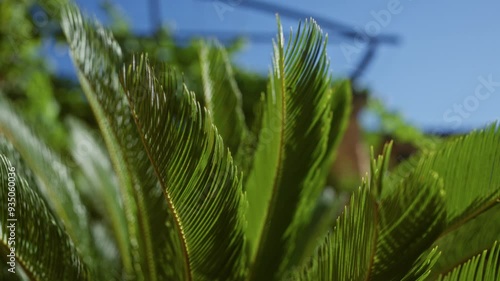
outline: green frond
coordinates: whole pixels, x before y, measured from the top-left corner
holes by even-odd
[[[88,223],[88,216],[77,191],[69,170],[64,161],[59,157],[36,136],[13,110],[11,105],[7,101],[2,99],[0,103],[0,136],[5,138],[14,145],[15,149],[20,153],[27,166],[33,173],[40,184],[36,186],[32,186],[45,200],[56,215],[56,219],[61,222],[79,250],[84,253],[84,257],[90,260],[92,255],[92,251],[90,245],[90,235]]]
[[[395,188],[395,192],[390,196],[383,198],[378,197],[380,185],[385,183],[379,180],[386,171],[384,156],[372,162],[372,174],[369,180],[365,180],[360,190],[352,195],[351,202],[337,222],[334,229],[311,260],[297,275],[299,280],[378,280],[382,281],[395,280],[423,280],[429,273],[430,268],[436,261],[437,253],[435,249],[430,253],[425,253],[440,233],[445,224],[445,215],[443,205],[442,181],[434,174],[424,174],[420,171],[416,171],[410,175]],[[390,145],[386,150],[386,157],[390,150]]]
[[[432,245],[434,241],[441,233],[445,225],[445,219],[443,181],[434,173],[427,173],[417,170],[406,178],[396,189],[394,193],[387,197],[380,200],[379,205],[379,219],[377,247],[371,272],[371,280],[400,280],[413,267],[416,260]]]
[[[473,132],[468,135],[442,143],[436,149],[422,153],[402,164],[389,178],[389,182],[397,182],[416,169],[437,173],[444,183],[445,199],[444,203],[447,215],[447,222],[443,231],[436,240],[434,245],[439,247],[442,254],[432,271],[432,277],[445,272],[466,258],[470,258],[480,253],[495,241],[500,239],[500,226],[489,222],[500,219],[500,208],[499,203],[500,194],[500,133],[495,124],[483,130]]]
[[[118,246],[123,264],[131,264],[131,251],[128,236],[127,223],[119,190],[118,183],[107,154],[101,144],[84,124],[75,119],[69,119],[68,123],[70,131],[70,148],[73,158],[77,164],[84,176],[86,181],[82,191],[91,201],[95,207],[99,209],[101,216],[105,219],[107,224],[111,227],[115,240]]]
[[[336,221],[333,231],[327,235],[325,239],[318,249],[317,252],[304,267],[291,275],[290,280],[315,280],[319,281],[342,280],[370,280],[363,277],[370,271],[373,256],[376,246],[377,233],[376,224],[378,220],[377,206],[367,182],[364,182],[363,186],[352,194],[349,205],[345,207],[344,212]]]
[[[388,168],[389,161],[392,150],[393,143],[392,141],[387,144],[385,144],[381,155],[379,155],[376,157],[372,146],[370,153],[370,175],[369,179],[372,192],[377,199],[383,198],[383,194],[389,187],[393,186],[397,187],[399,183],[393,185],[389,184],[384,180],[386,176]],[[396,191],[392,190],[394,192],[389,194],[392,194]]]
[[[121,87],[116,67],[121,63],[121,50],[111,34],[98,24],[92,24],[83,19],[77,8],[69,8],[63,13],[62,26],[70,46],[71,55],[78,72],[79,79],[103,135],[120,187],[120,194],[127,222],[128,240],[132,256],[130,263],[123,264],[125,274],[124,279],[143,280],[189,280],[187,265],[177,257],[182,256],[182,238],[174,232],[175,214],[169,211],[158,180],[152,170],[133,119],[127,99]]]
[[[500,145],[500,132],[495,124],[483,130],[473,132],[466,136],[446,142],[435,149],[424,154],[396,171],[392,176],[393,180],[397,180],[413,169],[420,169],[424,171],[434,171],[443,179],[446,196],[446,207],[448,226],[448,231],[457,228],[495,205],[500,197]]]
[[[18,162],[12,162],[6,155],[14,155],[13,147],[9,147],[0,137],[0,198],[2,205],[0,212],[0,251],[2,263],[2,268],[11,268],[9,280],[16,280],[12,277],[16,274],[26,277],[30,280],[59,280],[63,281],[86,280],[93,280],[88,268],[84,263],[71,239],[45,202],[35,191],[36,184],[29,177],[24,177],[25,168]],[[12,266],[9,262],[13,262]]]
[[[500,241],[500,223],[496,223],[500,221],[500,203],[479,215],[465,224],[456,229],[441,236],[435,243],[442,252],[441,257],[433,268],[431,276],[436,277],[442,273],[448,272],[453,268],[465,260],[472,258],[491,246],[494,241]]]
[[[184,254],[189,270],[189,278],[196,280],[243,280],[246,268],[244,226],[244,216],[246,201],[244,197],[238,172],[229,152],[212,121],[210,113],[197,102],[193,93],[188,91],[185,85],[178,84],[174,73],[170,70],[160,71],[155,78],[155,71],[149,64],[147,58],[141,57],[140,61],[134,61],[123,76],[122,84],[126,92],[141,139],[150,162],[159,180],[169,207],[176,215],[174,227],[182,238]]]
[[[84,94],[95,116],[103,141],[84,125],[73,119],[67,120],[71,158],[66,162],[35,135],[0,92],[0,256],[4,265],[16,256],[15,275],[2,266],[0,280],[36,280],[241,281],[284,280],[355,281],[500,280],[500,127],[496,124],[454,139],[439,139],[425,135],[374,100],[368,105],[382,117],[382,131],[393,133],[395,139],[413,144],[420,151],[393,169],[389,170],[392,142],[386,144],[380,156],[370,155],[370,170],[357,190],[334,197],[325,186],[340,143],[352,115],[352,93],[349,81],[331,82],[327,53],[327,37],[312,19],[300,25],[286,41],[278,18],[278,35],[273,45],[273,62],[266,91],[257,99],[263,79],[235,69],[237,78],[251,95],[243,96],[238,87],[228,55],[220,43],[196,44],[187,48],[174,48],[173,61],[196,60],[187,70],[195,75],[184,79],[194,82],[197,93],[190,91],[171,67],[154,65],[145,54],[124,65],[121,48],[111,33],[98,23],[86,20],[75,6],[62,3],[53,7],[54,19],[60,20]],[[171,42],[169,33],[160,32],[163,42]],[[30,94],[38,83],[27,83]],[[345,209],[335,221],[341,206]],[[145,38],[148,45],[156,41]]]
[[[480,254],[454,268],[452,271],[445,275],[440,275],[439,281],[467,281],[472,280],[495,281],[500,280],[500,246],[496,241],[491,249],[485,250]]]
[[[291,257],[290,266],[300,265],[312,255],[320,241],[324,238],[325,233],[330,229],[339,209],[336,208],[339,202],[333,190],[323,190],[323,195],[315,200],[314,210],[309,221],[300,228],[297,235],[294,252],[290,255]],[[352,95],[350,82],[346,80],[335,83],[332,88],[332,112],[331,127],[328,138],[328,150],[325,154],[327,164],[323,165],[324,171],[324,175],[328,175],[337,153],[337,149],[347,127],[352,107]]]
[[[331,112],[332,102],[328,69],[329,65],[325,49],[326,41],[318,25],[312,20],[299,27],[297,33],[288,43],[286,50],[280,23],[278,37],[274,49],[274,62],[264,106],[260,134],[252,168],[245,186],[248,195],[249,205],[248,220],[249,224],[248,233],[253,263],[249,280],[262,280],[274,277],[278,279],[290,265],[300,229],[310,220],[316,200],[325,186],[327,166],[331,163],[327,153],[332,141],[328,138],[333,117]]]
[[[405,277],[402,278],[401,281],[412,281],[410,280],[422,281],[429,280],[427,279],[430,274],[433,267],[439,259],[441,253],[436,246],[435,248],[431,249],[428,253],[423,253],[414,263],[412,267],[408,272]]]
[[[211,113],[215,125],[224,142],[231,152],[234,157],[241,154],[240,149],[243,140],[249,133],[246,125],[242,108],[242,100],[241,93],[236,83],[230,62],[227,54],[223,46],[216,41],[208,45],[202,44],[200,50],[200,61],[202,73],[202,78],[206,107]]]

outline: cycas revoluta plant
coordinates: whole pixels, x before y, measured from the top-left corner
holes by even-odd
[[[90,130],[76,120],[68,120],[76,167],[70,168],[33,134],[4,100],[0,104],[0,200],[2,204],[0,215],[0,248],[2,265],[9,261],[9,218],[17,218],[15,236],[16,274],[2,270],[3,280],[286,280],[500,280],[500,205],[500,133],[495,125],[461,138],[443,142],[415,156],[392,171],[387,170],[388,145],[383,155],[373,159],[370,174],[353,194],[342,215],[333,223],[325,218],[318,200],[347,121],[351,96],[348,82],[333,83],[330,79],[325,36],[313,20],[306,21],[286,43],[279,22],[267,92],[262,95],[259,113],[251,128],[245,122],[241,107],[241,93],[233,78],[230,64],[223,48],[216,43],[202,46],[200,56],[204,91],[202,104],[171,68],[153,66],[145,55],[135,57],[124,68],[120,48],[104,27],[87,22],[75,8],[67,8],[62,16],[62,23],[81,84],[98,123],[106,149]],[[15,210],[6,208],[8,200],[12,180],[15,184]]]

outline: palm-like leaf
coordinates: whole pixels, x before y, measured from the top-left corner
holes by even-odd
[[[500,239],[500,228],[498,224],[489,225],[489,221],[500,217],[500,210],[498,203],[500,196],[500,139],[500,133],[494,124],[484,130],[472,133],[464,137],[449,141],[439,146],[436,151],[430,151],[417,156],[397,168],[391,177],[389,181],[398,181],[410,172],[419,170],[425,173],[435,172],[443,179],[446,196],[445,205],[447,216],[447,222],[445,227],[435,243],[443,253],[433,271],[433,275],[445,272],[467,258],[471,258],[480,253],[490,245]],[[391,193],[390,188],[386,192]]]
[[[111,227],[116,242],[120,251],[120,255],[123,264],[130,264],[131,252],[130,246],[127,235],[127,223],[116,178],[107,154],[100,143],[85,125],[75,119],[70,119],[68,123],[70,128],[70,145],[73,158],[76,162],[85,179],[81,188],[81,192],[86,195],[96,208],[99,208],[100,214]]]
[[[328,138],[329,142],[326,157],[329,158],[330,164],[323,166],[329,170],[336,155],[338,148],[348,124],[352,109],[352,93],[350,80],[345,80],[335,83],[332,89],[332,112],[331,127]]]
[[[242,107],[241,93],[236,83],[226,50],[216,41],[209,45],[202,45],[200,51],[200,59],[205,101],[205,107],[211,112],[214,124],[215,124],[226,145],[235,157],[238,153],[244,139],[249,134],[244,118]]]
[[[500,166],[500,133],[495,124],[480,132],[474,132],[468,135],[441,145],[435,150],[416,157],[398,168],[392,176],[393,180],[398,180],[414,169],[420,169],[424,172],[433,170],[445,181],[447,221],[450,228],[461,225],[486,210],[494,206],[500,196],[500,175],[498,171]]]
[[[14,254],[17,261],[16,266],[21,266],[15,269],[16,272],[22,271],[29,280],[60,280],[64,281],[77,280],[93,280],[88,268],[84,263],[64,227],[59,226],[57,219],[43,199],[35,191],[35,185],[30,176],[26,177],[23,172],[27,169],[19,162],[11,162],[19,158],[14,155],[18,154],[0,138],[0,200],[5,203],[0,212],[0,252],[2,256],[12,255],[11,248],[15,249]],[[9,281],[14,276],[10,271]],[[13,224],[15,228],[9,228]],[[11,193],[16,194],[11,197]],[[12,230],[15,235],[11,235]]]
[[[493,247],[488,250],[484,250],[481,254],[476,256],[456,267],[452,271],[445,275],[440,276],[439,281],[465,281],[474,280],[493,281],[500,280],[500,248],[498,243],[495,243]]]
[[[380,185],[384,182],[377,180],[385,173],[384,158],[380,158],[372,166],[372,174],[370,180],[365,182],[358,192],[353,195],[350,205],[338,220],[333,231],[327,238],[309,264],[297,274],[301,280],[420,280],[429,274],[429,267],[435,262],[436,250],[428,254],[423,254],[424,249],[428,248],[439,234],[445,222],[445,214],[443,208],[443,202],[442,183],[436,175],[430,175],[423,177],[417,172],[408,177],[395,188],[395,192],[391,196],[384,198],[379,198]]]
[[[500,278],[499,257],[500,224],[489,222],[500,219],[500,133],[496,125],[449,142],[433,142],[412,129],[413,141],[424,150],[391,173],[387,171],[390,144],[379,158],[372,160],[370,175],[352,196],[350,202],[327,235],[329,211],[317,203],[350,113],[351,96],[349,82],[332,84],[329,78],[325,39],[315,21],[307,21],[285,47],[281,26],[274,48],[274,59],[267,93],[262,95],[260,111],[249,130],[243,117],[240,92],[235,82],[227,55],[221,45],[202,46],[200,55],[204,98],[198,101],[170,68],[153,68],[145,55],[135,60],[118,75],[117,67],[122,64],[121,51],[111,34],[98,25],[87,23],[75,8],[68,8],[62,15],[64,32],[67,37],[82,86],[103,134],[113,169],[100,145],[83,126],[71,120],[73,157],[81,169],[74,171],[75,181],[62,161],[31,133],[6,102],[0,103],[0,136],[9,140],[22,156],[0,138],[0,200],[7,201],[9,171],[16,167],[16,200],[21,201],[15,217],[30,224],[19,224],[16,256],[28,280],[107,280],[111,278],[131,280],[277,280],[290,278],[294,280],[471,280],[475,279],[496,280]],[[0,211],[0,254],[9,253],[8,210]],[[397,117],[386,115],[399,129],[409,130]],[[90,222],[81,204],[91,201]],[[50,247],[51,252],[38,260],[37,255]],[[325,237],[317,247],[318,237]],[[119,248],[121,260],[115,259]]]
[[[299,229],[295,245],[295,249],[291,256],[291,260],[290,264],[293,266],[301,264],[311,256],[319,243],[324,238],[324,234],[330,229],[337,215],[338,210],[337,205],[341,202],[336,198],[328,198],[329,195],[333,195],[331,189],[323,191],[326,196],[321,196],[316,202],[311,219]],[[331,166],[336,155],[338,146],[347,127],[351,110],[352,95],[350,81],[341,81],[334,84],[332,91],[332,115],[331,126],[328,139],[328,149],[326,153],[326,164],[322,167],[326,170],[322,172],[325,176],[330,172]]]
[[[309,220],[314,207],[314,203],[324,186],[326,175],[325,165],[329,164],[328,150],[330,126],[332,121],[330,80],[328,74],[329,63],[325,51],[325,41],[319,27],[312,21],[308,21],[289,42],[285,51],[281,27],[275,47],[273,69],[264,106],[262,123],[257,150],[255,154],[253,166],[246,183],[249,201],[249,238],[253,260],[250,280],[262,280],[269,277],[270,272],[276,272],[276,277],[280,277],[291,263],[298,232]]]
[[[154,76],[155,72],[149,65],[147,59],[132,63],[121,82],[126,90],[136,123],[149,159],[160,182],[170,209],[176,214],[175,228],[182,238],[185,260],[190,271],[188,276],[195,280],[239,280],[244,276],[246,264],[244,252],[244,231],[243,226],[246,201],[243,196],[239,175],[229,153],[211,120],[210,114],[196,102],[194,94],[178,84],[174,73],[168,70],[161,73],[158,79]]]
[[[439,275],[449,271],[466,260],[478,255],[486,249],[490,248],[492,243],[496,241],[500,241],[500,225],[496,222],[500,221],[500,203],[496,206],[478,216],[465,224],[450,232],[444,232],[435,243],[442,252],[441,256],[432,271],[431,276],[435,278]]]
[[[375,249],[376,229],[373,221],[377,220],[376,206],[375,201],[366,183],[365,185],[352,195],[349,206],[346,207],[342,216],[337,219],[333,232],[327,236],[319,248],[316,254],[307,265],[291,278],[298,280],[363,280],[363,278],[370,269],[372,254]]]
[[[429,248],[441,232],[445,224],[443,183],[436,174],[422,174],[417,171],[402,182],[395,192],[390,196],[381,200],[378,206],[380,215],[377,249],[375,253],[373,266],[371,270],[372,280],[400,280],[409,272],[425,248]]]
[[[111,34],[98,25],[92,25],[84,20],[77,9],[69,8],[64,12],[62,26],[67,37],[74,62],[78,70],[79,78],[91,107],[96,116],[118,178],[124,211],[127,221],[127,235],[132,259],[128,262],[123,260],[124,264],[125,278],[141,280],[188,279],[186,266],[178,256],[182,256],[181,239],[178,235],[171,235],[171,228],[174,224],[174,214],[168,211],[158,180],[153,172],[133,120],[126,97],[119,83],[118,73],[115,68],[121,61],[121,51]]]
[[[21,155],[26,164],[34,174],[40,184],[38,185],[31,185],[31,188],[36,189],[43,197],[57,216],[55,218],[62,223],[75,244],[88,260],[89,262],[93,254],[90,239],[90,235],[87,215],[68,168],[63,161],[42,142],[35,136],[23,121],[12,109],[12,108],[6,100],[0,101],[0,137],[4,137],[10,141]]]
[[[97,116],[121,183],[123,200],[127,215],[129,235],[133,237],[131,246],[136,277],[151,280],[175,279],[190,280],[236,279],[244,274],[244,263],[241,213],[242,195],[236,170],[222,145],[222,141],[191,95],[181,92],[184,96],[179,99],[175,84],[162,84],[154,80],[149,66],[134,64],[123,81],[129,100],[125,96],[120,86],[114,66],[119,61],[120,51],[112,37],[99,27],[94,32],[92,27],[86,24],[77,12],[71,10],[65,15],[64,28],[71,44],[74,60],[80,71],[80,78],[92,107]],[[232,258],[222,254],[219,260],[206,257],[228,252],[232,252]],[[150,127],[161,121],[170,120],[166,127]],[[171,143],[172,132],[179,132],[175,143]],[[192,134],[187,134],[182,130],[192,128]],[[165,81],[173,83],[172,76],[167,76]],[[193,146],[194,139],[201,146]],[[226,243],[226,247],[220,247],[218,243]],[[160,116],[171,119],[154,119]],[[165,129],[153,134],[155,129]],[[191,176],[185,171],[195,171]],[[172,158],[172,153],[181,153]],[[174,100],[181,104],[172,104]],[[199,216],[208,216],[204,220]]]

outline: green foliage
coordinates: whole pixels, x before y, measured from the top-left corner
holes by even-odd
[[[225,141],[227,146],[233,155],[237,155],[241,154],[240,150],[242,149],[243,141],[249,134],[242,108],[242,95],[236,83],[227,53],[221,45],[216,42],[214,42],[212,47],[202,46],[200,50],[200,60],[203,84],[204,102],[206,108],[213,113],[213,122],[216,126],[219,133]]]
[[[67,7],[61,15],[62,25],[83,92],[95,117],[100,134],[73,118],[67,120],[71,160],[67,161],[33,133],[8,101],[0,99],[0,198],[3,206],[12,196],[9,177],[15,168],[16,275],[2,270],[0,277],[21,280],[389,280],[498,280],[500,276],[499,232],[500,200],[500,130],[494,125],[461,138],[425,145],[425,149],[392,171],[387,170],[391,146],[386,147],[382,156],[372,157],[370,173],[352,194],[340,217],[331,226],[327,219],[332,213],[320,196],[350,114],[351,92],[349,82],[333,83],[330,77],[325,35],[313,20],[308,20],[286,41],[278,21],[278,35],[274,44],[273,64],[265,93],[251,102],[252,115],[245,108],[245,87],[239,84],[228,53],[217,42],[194,48],[198,63],[182,80],[174,67],[152,64],[146,55],[127,56],[111,33],[97,23],[88,22],[75,7]],[[9,242],[9,209],[2,208],[0,215],[0,260],[5,263],[12,246]],[[198,93],[191,91],[191,82]]]
[[[208,109],[200,107],[193,94],[186,87],[176,84],[176,77],[168,70],[158,78],[146,60],[142,59],[130,66],[122,81],[144,148],[174,218],[173,228],[181,241],[180,251],[184,257],[184,265],[186,274],[182,280],[216,280],[222,277],[231,280],[241,280],[245,274],[246,259],[244,254],[244,220],[245,204],[239,174],[229,152],[223,145],[223,141],[211,119]],[[180,166],[179,161],[200,158],[198,162],[192,161]],[[144,85],[149,85],[148,89],[144,89]],[[210,257],[210,263],[205,262]]]
[[[323,243],[318,251],[317,256],[311,260],[309,264],[299,272],[300,280],[419,280],[429,274],[427,269],[433,264],[436,251],[432,251],[426,259],[421,259],[422,249],[428,249],[439,234],[445,222],[443,203],[442,181],[434,174],[428,174],[422,177],[421,171],[416,171],[399,184],[389,196],[383,197],[379,195],[385,183],[377,180],[385,174],[384,158],[380,158],[372,164],[372,175],[370,181],[365,180],[359,190],[352,195],[351,202],[342,215],[337,221],[332,232]],[[424,260],[427,264],[423,265]]]
[[[64,164],[47,146],[36,138],[11,109],[6,100],[0,100],[0,130],[5,137],[11,142],[22,157],[27,166],[32,170],[37,177],[39,184],[35,185],[37,190],[46,200],[53,210],[57,217],[65,227],[68,234],[76,241],[82,243],[80,247],[82,251],[88,250],[89,244],[88,222],[86,210],[84,209],[73,180],[70,176],[68,168]]]
[[[39,123],[39,136],[49,142],[58,150],[65,146],[65,133],[62,125],[57,120],[61,110],[55,98],[57,92],[52,85],[52,76],[48,63],[42,59],[40,48],[49,42],[46,34],[50,33],[51,17],[42,11],[34,0],[6,0],[0,2],[0,62],[0,89],[18,108],[22,108],[23,114],[30,123]]]
[[[3,258],[9,255],[16,255],[17,264],[21,267],[29,280],[90,280],[88,269],[78,254],[71,238],[65,230],[57,221],[57,217],[53,215],[46,203],[33,188],[36,184],[32,177],[24,174],[25,168],[11,146],[3,140],[0,140],[1,153],[0,158],[0,181],[1,185],[0,198],[5,205],[0,215],[0,219],[2,223],[0,231],[0,252]],[[11,239],[11,231],[15,232],[15,239]],[[39,256],[41,252],[46,252],[43,258]],[[22,225],[28,222],[32,227]],[[12,279],[13,274],[9,272],[3,275],[10,274]],[[11,261],[9,257],[5,262]],[[12,247],[16,251],[11,251]]]
[[[491,249],[485,250],[479,255],[472,258],[466,262],[453,269],[453,271],[449,273],[444,276],[440,276],[439,280],[447,281],[456,280],[497,280],[500,275],[498,266],[498,262],[500,258],[500,249],[496,242]]]
[[[327,168],[331,165],[328,144],[333,142],[329,137],[338,138],[340,134],[329,136],[332,119],[331,84],[328,73],[329,64],[325,49],[326,42],[319,27],[312,21],[300,27],[293,39],[289,41],[286,49],[281,29],[274,47],[274,62],[264,106],[262,127],[252,169],[248,176],[245,189],[248,195],[249,207],[248,217],[249,228],[248,237],[251,248],[251,254],[254,261],[249,280],[261,280],[269,276],[273,269],[277,269],[276,278],[281,277],[286,269],[290,267],[290,254],[294,252],[294,246],[300,243],[297,239],[298,232],[305,227],[312,214],[315,201],[325,184]]]

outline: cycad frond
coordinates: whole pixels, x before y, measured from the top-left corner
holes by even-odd
[[[436,173],[426,174],[416,170],[402,182],[391,196],[381,199],[378,205],[379,213],[377,247],[371,272],[371,280],[400,280],[407,274],[424,251],[429,248],[440,234],[445,225],[445,217],[443,183]]]
[[[200,60],[205,101],[205,106],[211,113],[213,121],[216,126],[226,145],[230,150],[233,156],[237,156],[243,140],[249,133],[245,121],[242,109],[242,100],[241,93],[236,83],[227,53],[223,47],[215,40],[212,44],[208,45],[202,44],[200,51]]]
[[[444,204],[447,214],[447,224],[434,244],[442,253],[432,273],[432,277],[445,272],[467,258],[471,258],[480,253],[494,242],[500,239],[500,225],[491,222],[500,219],[500,207],[498,203],[500,196],[500,138],[500,132],[494,124],[483,130],[471,133],[466,136],[444,142],[434,151],[429,151],[412,158],[407,162],[402,164],[390,177],[391,182],[400,180],[408,174],[415,170],[437,173],[444,183],[445,200]]]
[[[33,173],[40,184],[31,186],[31,188],[36,189],[43,197],[57,216],[55,218],[60,221],[78,248],[90,262],[92,255],[92,249],[90,242],[90,236],[87,213],[82,203],[69,170],[65,163],[36,136],[13,110],[11,105],[5,100],[0,101],[0,137],[4,137],[11,143],[20,154],[28,167]]]
[[[10,223],[16,223],[15,252],[19,267],[18,279],[41,280],[132,280],[233,281],[292,280],[357,281],[500,280],[500,162],[500,129],[495,125],[456,139],[436,141],[403,124],[399,118],[380,107],[379,112],[393,127],[397,136],[422,148],[421,152],[390,172],[388,168],[392,144],[385,147],[382,155],[372,159],[370,173],[351,197],[340,217],[332,224],[332,214],[319,199],[351,113],[351,91],[349,82],[331,83],[326,38],[314,20],[306,21],[286,44],[280,24],[267,91],[262,96],[255,115],[246,113],[253,122],[245,122],[240,91],[235,82],[228,56],[219,43],[202,45],[199,53],[202,85],[204,98],[198,99],[169,67],[154,68],[145,54],[118,71],[123,64],[120,46],[101,25],[87,22],[75,7],[69,6],[61,15],[63,28],[82,87],[102,133],[108,155],[84,125],[69,120],[73,158],[80,168],[72,171],[44,144],[35,137],[6,101],[0,99],[0,258],[3,262],[12,250]],[[11,208],[13,195],[16,201],[15,214]],[[1,269],[0,279],[4,280],[6,271]]]
[[[440,276],[439,281],[467,281],[472,280],[495,281],[500,280],[500,247],[497,241],[491,249],[485,250],[480,254],[454,268],[451,272],[443,276]]]
[[[73,158],[77,164],[85,179],[85,186],[81,187],[81,192],[89,197],[95,207],[99,209],[101,216],[105,219],[107,224],[111,227],[115,240],[120,251],[120,255],[123,264],[130,264],[131,252],[130,246],[127,235],[127,223],[116,177],[113,170],[107,154],[101,144],[85,125],[75,119],[70,119],[68,123],[70,130],[70,148]]]
[[[182,256],[181,237],[172,233],[171,227],[174,223],[174,214],[168,211],[158,180],[153,173],[130,111],[128,102],[119,82],[117,67],[121,62],[121,50],[111,34],[100,25],[87,23],[76,8],[69,8],[63,13],[62,26],[69,43],[72,57],[77,68],[80,81],[101,130],[118,178],[124,211],[127,221],[127,229],[132,257],[130,263],[123,263],[126,278],[141,280],[162,280],[169,279],[188,280],[186,264],[177,257]]]
[[[59,225],[57,220],[45,202],[35,191],[35,183],[24,176],[25,169],[20,162],[12,162],[6,155],[17,154],[0,138],[0,198],[2,205],[0,212],[0,251],[2,258],[7,257],[7,262],[14,261],[14,266],[8,265],[7,266],[14,269],[9,278],[22,271],[29,279],[38,281],[51,280],[71,281],[76,280],[93,280],[88,268],[84,263],[72,241],[63,227]],[[1,266],[6,267],[6,263]],[[14,159],[18,157],[9,157]]]
[[[328,196],[319,197],[314,208],[313,214],[310,220],[305,224],[299,228],[296,240],[294,252],[290,255],[291,257],[290,266],[296,266],[301,264],[307,260],[314,252],[317,246],[331,227],[338,209],[333,206],[338,204],[338,199]],[[323,165],[323,175],[329,174],[333,161],[336,157],[337,149],[347,127],[352,108],[351,104],[352,96],[350,81],[339,81],[332,86],[332,113],[331,126],[328,139],[328,149],[325,155],[327,165]],[[324,195],[328,194],[332,195],[333,189],[324,190]]]
[[[364,182],[362,187],[353,196],[349,207],[345,209],[344,214],[338,219],[334,229],[309,263],[298,274],[300,280],[420,280],[429,275],[429,268],[435,261],[436,252],[434,249],[429,255],[423,252],[431,246],[434,240],[439,234],[445,223],[445,214],[443,208],[443,202],[442,181],[434,174],[423,175],[418,171],[410,175],[395,188],[395,192],[391,196],[384,198],[379,198],[380,184],[385,184],[378,180],[385,172],[384,157],[373,163],[371,179]],[[386,158],[390,150],[389,148],[386,152]]]
[[[496,241],[500,241],[500,225],[496,222],[500,222],[500,203],[458,228],[439,237],[435,244],[442,252],[441,256],[432,271],[431,276],[436,277],[440,274],[448,272],[465,260],[472,258],[486,249],[490,248],[492,243]]]
[[[377,222],[377,209],[376,202],[366,181],[351,197],[350,203],[345,209],[343,213],[336,221],[333,231],[327,235],[315,254],[304,268],[295,273],[291,280],[316,280],[320,281],[337,280],[362,280],[366,273],[370,271],[372,257],[376,247],[375,241],[377,236],[376,228],[374,222]]]
[[[143,56],[140,61],[134,61],[123,76],[122,85],[126,91],[136,124],[150,162],[161,184],[169,208],[176,214],[174,227],[182,238],[185,260],[189,269],[189,277],[195,280],[241,280],[244,276],[246,268],[244,229],[244,216],[246,201],[244,197],[238,172],[226,147],[212,122],[209,112],[196,101],[194,93],[188,91],[185,85],[179,85],[173,72],[169,70],[159,72],[159,78]]]
[[[446,196],[446,207],[448,228],[453,229],[460,226],[496,204],[500,196],[500,145],[500,132],[495,125],[491,125],[487,129],[471,133],[466,136],[447,142],[437,147],[435,151],[431,151],[423,154],[416,159],[412,159],[410,163],[406,163],[393,174],[392,180],[400,180],[407,173],[415,169],[420,169],[424,171],[434,171],[444,180]]]
[[[425,253],[423,253],[414,263],[411,269],[407,273],[404,278],[401,279],[401,281],[422,281],[429,280],[428,278],[432,271],[433,266],[434,266],[440,257],[441,253],[437,247],[436,247]]]
[[[309,220],[313,210],[315,201],[324,187],[326,176],[325,165],[330,164],[326,155],[328,150],[330,126],[332,121],[330,80],[328,70],[329,62],[326,56],[325,46],[326,42],[318,25],[312,20],[300,26],[294,38],[289,41],[286,50],[280,23],[278,37],[274,49],[274,62],[263,111],[262,124],[252,169],[245,186],[248,196],[250,209],[248,213],[249,229],[248,233],[253,261],[250,280],[262,280],[269,277],[269,273],[274,272],[278,278],[291,264],[291,254],[295,252],[298,232]]]

